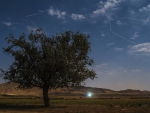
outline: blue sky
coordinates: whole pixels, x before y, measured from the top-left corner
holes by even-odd
[[[79,31],[86,34],[90,34],[91,50],[90,57],[94,59],[96,63],[91,67],[96,71],[98,78],[94,80],[86,80],[86,86],[105,88],[116,90],[133,89],[148,90],[150,91],[150,31],[150,0],[11,0],[0,0],[0,48],[8,46],[4,39],[11,33],[17,38],[23,33],[29,34],[29,30],[33,29],[42,28],[49,37],[57,33],[64,32],[68,30]],[[4,54],[2,49],[0,49],[0,67],[6,70],[13,60],[11,56]],[[4,82],[1,78],[0,83]]]

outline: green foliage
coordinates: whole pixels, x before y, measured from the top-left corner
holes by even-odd
[[[3,48],[4,52],[12,55],[14,59],[14,61],[11,66],[10,66],[8,71],[1,70],[1,75],[3,75],[4,79],[17,83],[19,83],[19,87],[22,88],[30,88],[34,86],[42,88],[44,87],[49,88],[53,88],[73,86],[77,86],[81,84],[81,82],[83,82],[88,78],[94,79],[96,75],[94,71],[89,69],[88,70],[88,66],[91,66],[93,62],[93,59],[89,58],[88,54],[91,50],[90,49],[90,44],[88,41],[89,35],[87,36],[84,34],[78,32],[74,33],[70,31],[66,31],[65,33],[61,33],[54,35],[56,36],[49,37],[48,38],[42,30],[43,29],[38,29],[35,31],[31,31],[27,39],[25,34],[22,34],[17,40],[11,33],[6,39],[9,45],[7,48]]]

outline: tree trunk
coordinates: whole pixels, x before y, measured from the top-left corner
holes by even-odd
[[[50,106],[49,101],[48,92],[48,88],[44,87],[43,88],[43,98],[45,107],[49,107]]]

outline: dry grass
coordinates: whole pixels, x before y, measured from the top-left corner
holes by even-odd
[[[91,98],[93,99],[85,98],[73,98],[69,97],[64,99],[59,97],[60,98],[52,98],[50,102],[51,106],[52,107],[46,108],[43,107],[43,102],[42,98],[38,98],[34,97],[35,98],[15,97],[6,97],[4,98],[0,98],[0,113],[41,113],[150,113],[150,99],[105,99]]]
[[[145,106],[141,107],[129,107],[131,108],[127,107],[122,107],[124,108],[117,106],[113,107],[109,107],[104,105],[59,105],[55,106],[51,106],[50,108],[45,108],[41,106],[23,107],[25,108],[19,107],[21,108],[17,107],[10,107],[4,108],[0,110],[0,113],[150,113],[150,108],[144,107]]]

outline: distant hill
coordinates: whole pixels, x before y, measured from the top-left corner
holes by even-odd
[[[68,88],[59,88],[55,90],[51,89],[50,91],[49,89],[49,95],[62,96],[86,96],[87,92],[92,92],[93,94],[93,96],[104,97],[112,97],[117,96],[119,97],[121,95],[126,96],[130,95],[130,96],[134,95],[145,96],[150,96],[150,91],[144,91],[128,89],[127,90],[115,91],[109,89],[99,88],[87,87],[81,86],[83,87],[75,87],[67,89]],[[0,84],[0,94],[3,95],[29,95],[38,96],[42,96],[42,89],[36,88],[37,87],[30,89],[19,89],[17,88],[18,84],[14,83],[2,83],[4,84]]]

